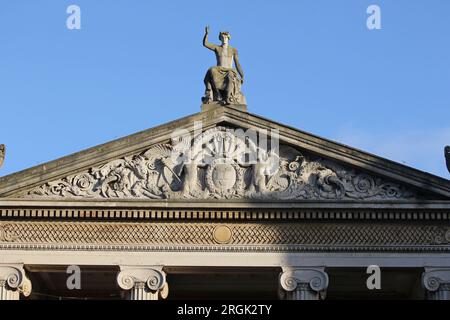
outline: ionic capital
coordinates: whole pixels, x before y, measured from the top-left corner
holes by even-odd
[[[166,280],[166,274],[162,269],[162,267],[120,266],[120,271],[117,277],[117,282],[121,289],[134,291],[129,298],[134,299],[144,299],[144,300],[157,298],[159,296],[162,298],[166,298],[168,293],[168,286]]]
[[[323,297],[325,293],[329,283],[328,275],[324,272],[324,268],[305,268],[283,267],[283,271],[280,275],[280,286],[288,295],[287,299],[319,299]]]
[[[30,295],[32,290],[31,282],[26,275],[23,265],[4,265],[0,264],[0,299],[19,299],[19,293],[21,293],[26,297]]]
[[[424,288],[428,291],[429,298],[435,300],[446,300],[450,299],[450,268],[425,268],[425,271],[422,275],[422,284]]]

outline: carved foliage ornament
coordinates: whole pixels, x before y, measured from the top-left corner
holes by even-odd
[[[206,131],[192,140],[182,138],[169,144],[157,145],[140,154],[125,157],[68,177],[39,186],[26,193],[23,197],[121,199],[247,199],[272,200],[317,199],[342,200],[355,199],[359,200],[402,199],[413,198],[414,194],[400,185],[350,169],[327,160],[305,154],[287,145],[281,145],[277,148],[261,148],[251,139],[236,135],[235,130],[223,127],[217,127]]]
[[[17,237],[10,229],[10,225],[2,223],[0,223],[0,242],[12,242],[16,240],[17,238]]]

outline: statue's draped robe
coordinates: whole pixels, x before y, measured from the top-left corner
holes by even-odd
[[[205,83],[210,85],[214,95],[213,100],[225,100],[229,103],[239,103],[240,99],[241,82],[235,69],[218,66],[216,66],[209,69],[206,74],[205,79]],[[225,92],[228,96],[220,96],[221,92]]]

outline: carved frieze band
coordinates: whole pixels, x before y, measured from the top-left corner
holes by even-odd
[[[47,222],[14,222],[0,222],[0,248],[39,249],[51,248],[78,249],[89,249],[120,250],[124,248],[128,250],[188,250],[248,250],[279,251],[318,250],[322,251],[337,250],[391,250],[395,251],[414,250],[450,251],[450,226],[398,224],[394,225],[383,224],[321,223],[228,223],[223,225],[215,223],[157,223]]]
[[[192,139],[186,138],[175,139],[169,144],[159,144],[141,153],[111,161],[98,167],[93,167],[85,171],[36,187],[19,196],[26,198],[119,199],[227,199],[286,200],[298,199],[317,200],[393,200],[418,198],[415,191],[391,181],[346,167],[334,162],[307,154],[287,145],[282,144],[272,150],[258,146],[252,139],[236,134],[236,129],[217,127],[206,131]]]

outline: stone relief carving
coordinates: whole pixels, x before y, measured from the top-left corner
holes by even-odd
[[[16,240],[17,238],[17,237],[10,229],[11,226],[7,224],[0,223],[0,242],[12,242]]]
[[[23,197],[88,198],[111,199],[239,199],[274,200],[318,199],[325,200],[355,200],[405,199],[415,197],[414,193],[402,186],[389,181],[347,168],[331,161],[305,154],[290,146],[281,144],[278,149],[262,148],[250,139],[236,135],[234,128],[217,127],[208,130],[191,140],[184,138],[174,139],[171,144],[162,144],[154,146],[140,154],[125,157],[68,177],[39,186],[26,193]]]

